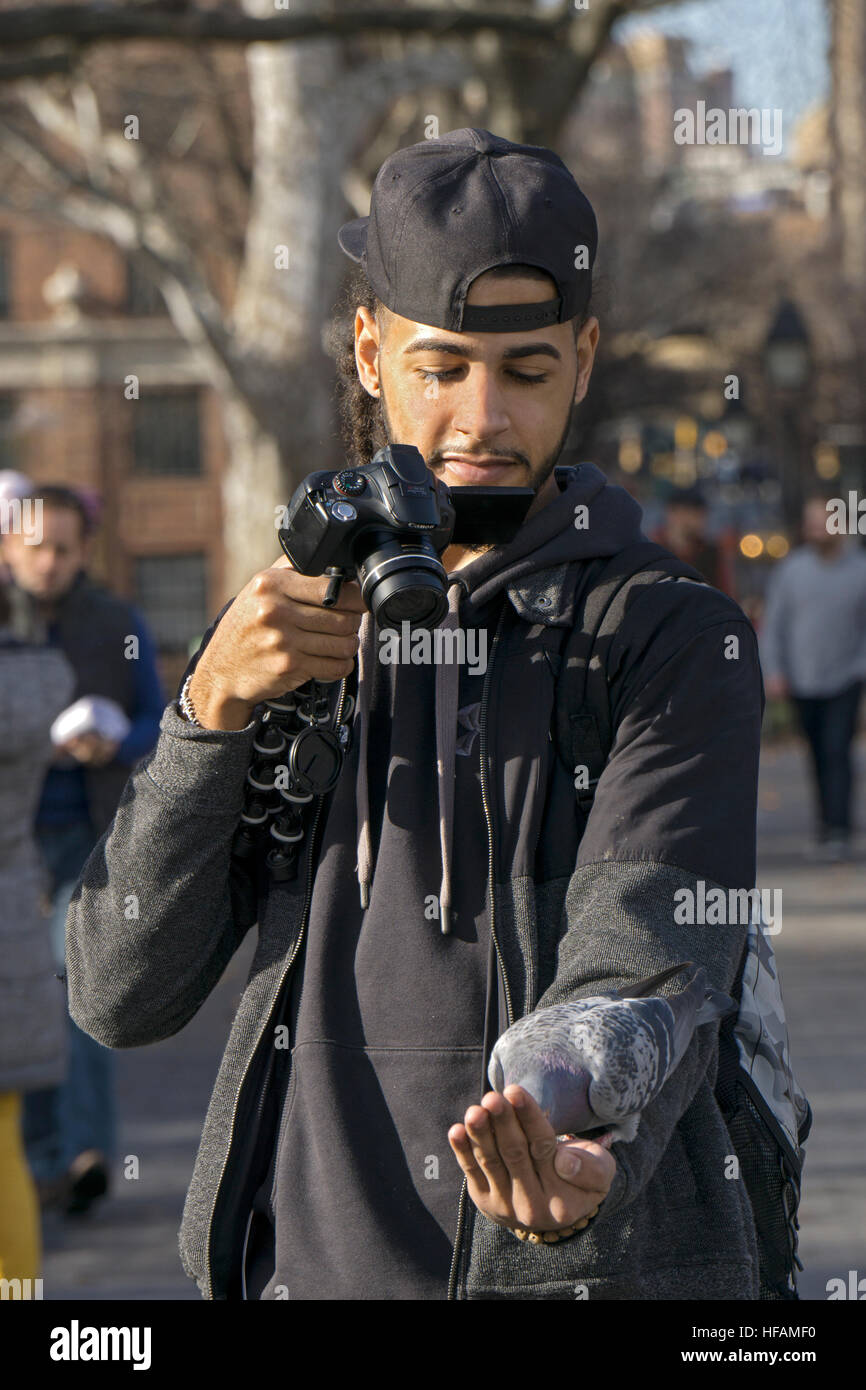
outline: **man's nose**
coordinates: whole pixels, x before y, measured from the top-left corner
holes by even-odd
[[[465,379],[457,388],[459,392],[454,417],[454,426],[459,432],[476,439],[487,440],[508,429],[510,424],[501,389],[496,380],[495,375],[482,366],[476,365],[471,367]]]

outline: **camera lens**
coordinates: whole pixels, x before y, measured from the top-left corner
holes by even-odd
[[[409,541],[395,537],[393,533],[367,534],[363,537],[370,548],[366,557],[358,557],[357,568],[363,598],[379,627],[394,628],[407,620],[413,628],[434,628],[448,612],[447,575],[430,541],[423,537]]]
[[[420,587],[411,589],[399,590],[381,604],[382,626],[398,626],[403,620],[423,627],[439,610],[439,596],[435,591]]]

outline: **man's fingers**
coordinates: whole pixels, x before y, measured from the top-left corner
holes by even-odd
[[[511,1176],[499,1152],[491,1118],[486,1108],[477,1105],[469,1108],[464,1116],[464,1125],[471,1143],[474,1160],[484,1174],[490,1190],[498,1196],[506,1210],[511,1206],[512,1181]]]
[[[460,1124],[452,1126],[448,1133],[448,1139],[457,1160],[461,1168],[469,1181],[474,1184],[478,1193],[485,1196],[489,1191],[489,1185],[485,1175],[476,1162],[473,1151],[473,1147],[464,1125]]]
[[[290,604],[289,613],[292,626],[301,631],[318,633],[326,631],[336,635],[357,635],[360,625],[359,614],[340,609],[327,609],[293,599]]]
[[[279,588],[286,596],[320,609],[331,580],[327,577],[303,575],[292,567],[286,556],[280,556],[265,573],[288,570],[287,574],[274,574],[273,578]],[[363,614],[366,610],[357,580],[345,580],[342,585],[336,605],[323,611],[330,612],[339,611]]]
[[[521,1223],[532,1225],[544,1216],[540,1209],[545,1200],[542,1185],[530,1151],[526,1135],[512,1106],[506,1098],[494,1092],[483,1097],[482,1107],[488,1111],[491,1117],[494,1138],[499,1155],[511,1178],[513,1208]]]
[[[513,1105],[525,1134],[542,1186],[547,1190],[563,1181],[556,1172],[553,1162],[559,1148],[555,1134],[546,1116],[532,1096],[520,1086],[508,1086],[503,1094]],[[600,1144],[588,1140],[571,1141],[568,1147],[579,1151],[581,1166],[577,1173],[566,1180],[589,1191],[606,1192],[608,1184],[608,1175],[615,1161]]]

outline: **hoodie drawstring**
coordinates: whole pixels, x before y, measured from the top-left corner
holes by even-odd
[[[451,927],[451,852],[453,836],[455,763],[460,669],[458,662],[437,662],[435,681],[435,712],[440,849],[442,868],[439,903],[442,934],[449,934]],[[359,750],[356,780],[356,802],[358,826],[357,875],[362,910],[368,908],[373,871],[367,762],[369,713],[375,626],[371,614],[365,612],[359,632],[358,677],[358,702],[357,711]],[[448,590],[448,612],[439,626],[444,630],[455,629],[459,624],[459,604],[465,582],[455,578]]]

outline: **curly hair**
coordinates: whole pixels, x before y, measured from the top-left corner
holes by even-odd
[[[368,463],[377,451],[388,443],[380,398],[371,396],[363,386],[358,375],[355,354],[354,319],[358,307],[365,307],[375,318],[382,333],[388,311],[377,297],[362,268],[356,265],[346,279],[323,335],[323,344],[337,367],[336,395],[342,439],[351,461],[356,465]],[[496,275],[521,275],[550,281],[550,277],[538,268],[526,265],[496,267]],[[592,314],[592,305],[590,301],[582,314],[571,320],[576,345],[581,330]]]

